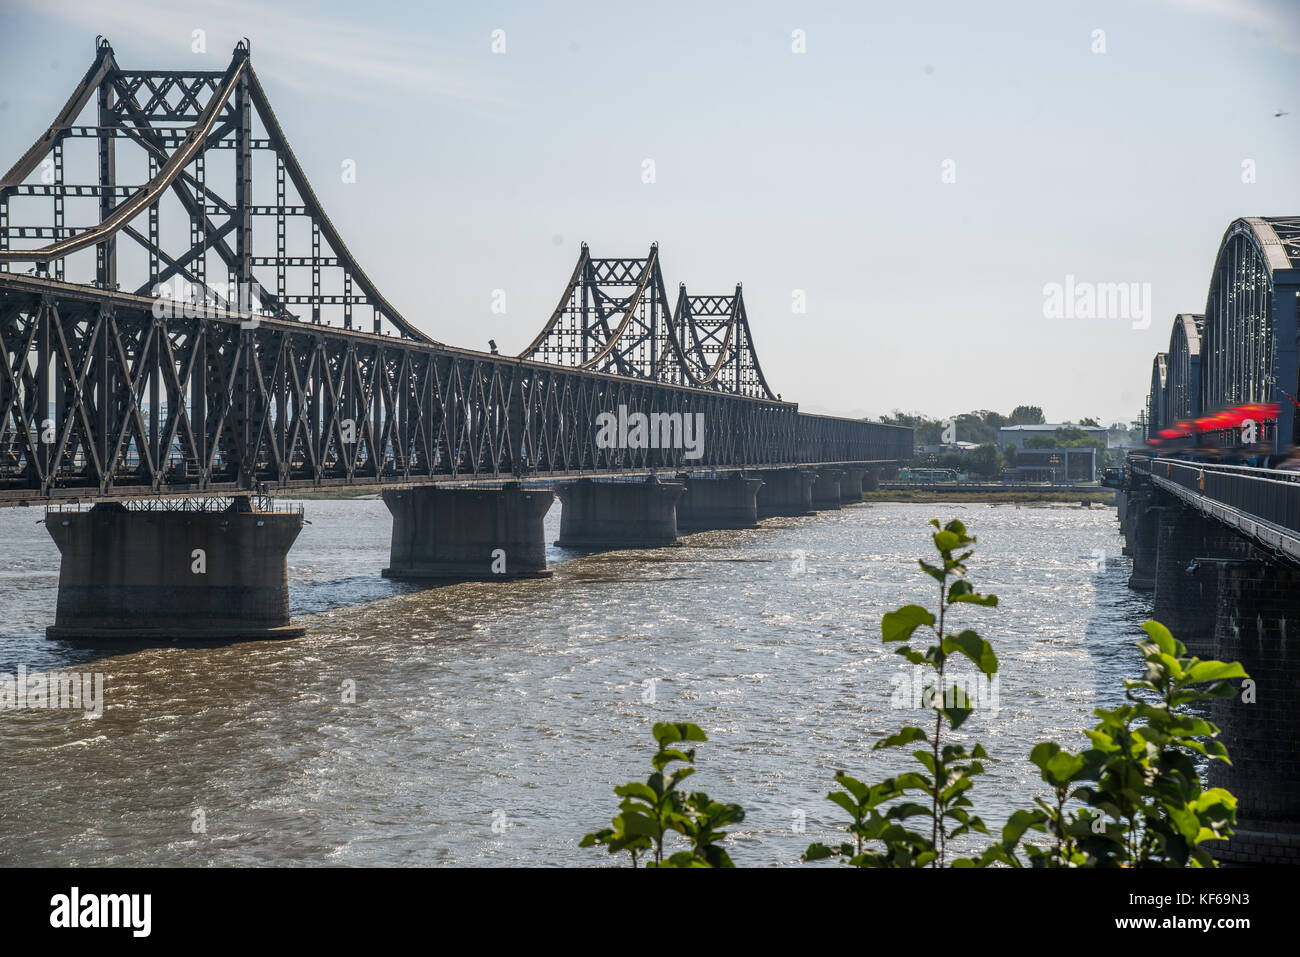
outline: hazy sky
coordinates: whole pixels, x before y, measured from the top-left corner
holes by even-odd
[[[759,354],[771,386],[808,409],[873,416],[897,408],[938,414],[1039,403],[1050,418],[1131,419],[1145,400],[1152,354],[1167,347],[1174,313],[1201,310],[1221,233],[1237,215],[1300,215],[1299,3],[1258,0],[1135,0],[1119,3],[409,3],[128,0],[0,0],[0,166],[7,168],[49,124],[92,59],[95,34],[108,36],[124,68],[224,68],[239,37],[251,37],[253,63],[307,176],[353,252],[394,305],[435,339],[482,350],[492,336],[506,353],[524,348],[554,308],[584,239],[598,256],[641,256],[657,240],[670,294],[681,280],[695,293],[726,292],[741,280]],[[1044,285],[1073,281],[1151,284],[1151,318],[1046,318]],[[206,30],[207,54],[191,52],[193,30]],[[342,183],[341,163],[355,160],[356,183]],[[506,290],[506,314],[491,312],[496,289]],[[505,53],[493,53],[493,31],[504,31]],[[655,182],[642,182],[646,159],[654,162]],[[1242,182],[1248,159],[1256,182]],[[807,312],[793,311],[799,289]]]

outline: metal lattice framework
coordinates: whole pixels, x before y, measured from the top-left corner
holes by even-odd
[[[520,356],[549,363],[753,397],[776,399],[759,366],[739,284],[733,294],[720,296],[690,296],[682,284],[675,307],[669,309],[657,245],[652,245],[646,258],[594,258],[584,242],[571,278],[547,324]]]
[[[239,44],[226,71],[123,71],[107,41],[99,38],[96,60],[49,128],[0,181],[0,269],[31,262],[34,274],[94,284],[102,289],[163,296],[198,305],[238,306],[245,313],[354,327],[355,310],[368,307],[372,330],[428,342],[381,294],[354,259],[319,202],[286,139],[251,64],[247,42]],[[254,201],[254,164],[262,158],[273,171],[274,193]],[[117,172],[124,165],[146,175],[142,185],[121,184]],[[80,209],[89,224],[67,225],[71,209]],[[69,181],[74,168],[93,175],[90,181]],[[265,238],[266,255],[254,250],[254,235]],[[77,145],[94,150],[91,156],[70,156]],[[128,256],[124,243],[140,255]]]
[[[740,283],[732,295],[689,295],[684,282],[679,288],[679,296],[674,312],[674,328],[687,336],[685,358],[691,381],[732,394],[771,398],[775,397],[764,376],[755,351]]]
[[[1201,414],[1200,395],[1201,332],[1204,321],[1204,315],[1188,314],[1179,314],[1175,319],[1167,357],[1167,377],[1164,402],[1164,419],[1159,426],[1163,429],[1178,421],[1186,421],[1196,418]]]
[[[1276,403],[1279,407],[1276,443],[1285,447],[1295,443],[1296,406],[1292,398],[1300,394],[1300,297],[1300,217],[1247,217],[1231,222],[1216,254],[1204,315],[1179,314],[1171,334],[1167,383],[1158,396],[1154,369],[1147,414],[1151,434],[1182,420],[1247,403]]]
[[[1155,430],[1162,426],[1166,421],[1167,353],[1159,353],[1153,358],[1150,386],[1148,394],[1147,420],[1150,429]]]
[[[740,293],[723,297],[678,297],[678,316],[668,312],[656,247],[645,260],[594,260],[584,247],[561,304],[524,358],[478,353],[437,343],[407,322],[367,278],[322,210],[275,119],[242,43],[224,73],[123,72],[101,39],[94,63],[53,124],[0,183],[0,506],[30,501],[232,494],[239,491],[647,473],[660,469],[741,469],[767,465],[893,461],[911,454],[911,429],[804,414],[771,394],[758,366]],[[623,407],[630,413],[705,416],[706,440],[697,459],[681,448],[601,448],[597,417]],[[253,194],[253,155],[260,150],[274,170],[275,203],[258,205]],[[92,146],[89,182],[74,182],[69,145],[80,137]],[[141,183],[125,185],[118,176],[126,146],[135,151]],[[233,185],[223,193],[215,173],[224,154]],[[357,308],[370,309],[372,328],[363,332],[353,321]],[[76,205],[89,208],[86,225],[66,225]],[[296,220],[309,247],[292,245],[288,227]],[[175,279],[189,286],[179,298],[164,289]],[[259,239],[275,246],[275,256],[255,255]]]

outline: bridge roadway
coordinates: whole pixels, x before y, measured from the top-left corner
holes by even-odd
[[[1199,658],[1241,662],[1250,677],[1231,696],[1213,701],[1209,717],[1218,725],[1233,762],[1209,761],[1209,785],[1227,787],[1239,799],[1234,836],[1214,853],[1222,863],[1300,863],[1300,718],[1294,705],[1300,659],[1296,639],[1300,616],[1300,473],[1142,456],[1131,456],[1117,500],[1126,553],[1132,558],[1131,588],[1151,593],[1152,617],[1162,622]]]
[[[888,465],[910,454],[911,429],[804,413],[794,403],[634,378],[457,348],[435,343],[208,308],[202,316],[154,316],[155,299],[22,275],[0,273],[0,323],[9,361],[0,381],[0,407],[19,425],[0,437],[0,506],[72,499],[84,501],[351,487],[355,488],[549,478],[635,476],[684,469],[726,472],[763,467]],[[683,448],[600,448],[598,416],[626,413],[700,415],[704,430],[697,458]],[[53,415],[42,415],[42,397],[54,396]]]

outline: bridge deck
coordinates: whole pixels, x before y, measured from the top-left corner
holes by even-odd
[[[1151,460],[1133,459],[1132,464],[1135,473],[1148,476],[1154,486],[1170,493],[1188,505],[1234,529],[1258,545],[1300,563],[1300,472],[1162,459]]]

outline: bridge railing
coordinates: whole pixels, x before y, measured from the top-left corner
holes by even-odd
[[[1290,531],[1300,532],[1300,472],[1182,461],[1158,458],[1146,464],[1152,476],[1165,479],[1250,516]]]
[[[797,461],[801,463],[840,462],[897,461],[912,457],[914,430],[908,427],[799,412],[797,427]]]

